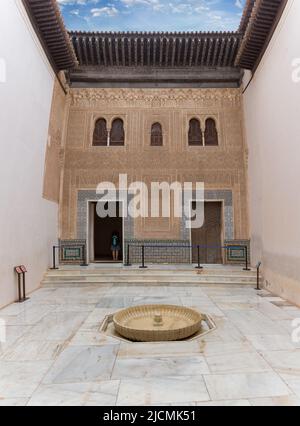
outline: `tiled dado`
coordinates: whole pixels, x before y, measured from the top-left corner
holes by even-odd
[[[129,263],[142,263],[142,246],[144,246],[144,255],[146,263],[171,263],[175,264],[186,263],[191,263],[191,246],[189,240],[166,240],[135,239],[125,240],[126,253],[125,254],[125,261]],[[129,254],[128,251],[128,245],[129,247]]]
[[[224,243],[227,248],[226,253],[226,263],[238,263],[245,262],[246,260],[246,255],[249,264],[250,266],[250,240],[226,240]]]
[[[76,239],[78,240],[59,240],[59,258],[61,264],[70,264],[85,263],[86,259],[86,240],[82,240]]]

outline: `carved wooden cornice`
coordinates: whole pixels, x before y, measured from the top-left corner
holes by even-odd
[[[241,96],[241,91],[238,89],[70,89],[71,106],[90,108],[98,106],[113,106],[136,107],[169,108],[181,106],[194,107],[204,106],[208,103],[223,103],[240,104]]]

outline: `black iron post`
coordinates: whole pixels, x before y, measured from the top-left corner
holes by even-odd
[[[83,263],[82,262],[81,266],[86,267],[88,266],[87,259],[87,252],[85,244],[84,243],[82,247],[82,251]]]
[[[197,245],[197,255],[198,265],[194,268],[197,269],[203,269],[202,265],[201,267],[200,256],[200,247],[201,246]]]
[[[52,266],[51,270],[56,270],[60,268],[56,267],[56,248],[58,247],[54,246],[53,247],[53,268]]]
[[[142,266],[140,266],[140,269],[145,269],[148,267],[146,266],[145,265],[145,247],[146,246],[142,245]]]
[[[245,248],[245,253],[246,257],[245,266],[244,270],[246,271],[250,271],[250,268],[248,266],[248,248],[247,246],[243,247]]]
[[[256,290],[258,290],[259,292],[260,288],[260,272],[261,262],[258,262],[257,267],[256,265],[257,271],[257,285]]]
[[[25,272],[23,272],[23,301],[29,300],[26,298],[26,283],[25,276]]]
[[[127,244],[127,248],[126,263],[123,265],[127,267],[131,266],[130,261],[130,244]]]
[[[19,298],[18,302],[22,302],[21,289],[21,274],[18,273],[18,294]]]

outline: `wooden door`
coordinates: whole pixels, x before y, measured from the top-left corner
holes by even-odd
[[[197,263],[198,256],[197,255],[197,245],[201,246],[200,253],[200,257],[201,263],[208,264],[218,264],[222,263],[222,251],[221,247],[222,243],[221,235],[222,225],[222,202],[205,202],[204,219],[204,225],[200,228],[192,229],[192,242],[193,248],[192,253],[193,263]]]

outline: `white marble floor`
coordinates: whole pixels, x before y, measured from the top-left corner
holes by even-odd
[[[0,405],[182,405],[224,405],[228,406],[271,405],[300,405],[300,343],[292,343],[293,320],[300,317],[300,309],[284,303],[273,304],[281,300],[263,292],[259,293],[248,287],[211,285],[198,287],[185,285],[179,286],[126,286],[101,285],[95,286],[43,288],[32,294],[30,300],[24,304],[13,304],[0,311],[0,318],[6,322],[7,343],[0,343]],[[175,303],[194,307],[212,316],[218,327],[215,331],[198,340],[174,343],[126,343],[99,333],[99,325],[106,315],[127,306],[148,303]]]

